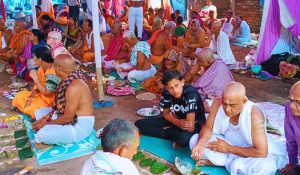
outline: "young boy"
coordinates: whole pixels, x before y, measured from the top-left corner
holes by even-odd
[[[160,107],[163,108],[163,117],[144,119],[138,120],[135,124],[139,129],[142,134],[150,136],[157,137],[164,139],[170,140],[174,142],[173,146],[174,148],[188,145],[189,141],[193,134],[199,132],[202,126],[206,121],[204,113],[204,109],[202,101],[200,96],[198,92],[195,88],[190,85],[185,85],[184,81],[181,74],[175,70],[171,70],[169,71],[165,71],[163,77],[162,82],[165,88],[163,91],[160,102]]]

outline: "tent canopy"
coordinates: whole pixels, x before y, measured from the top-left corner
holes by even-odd
[[[300,0],[265,0],[262,20],[260,32],[260,36],[256,55],[257,59],[255,64],[260,64],[265,61],[269,59],[271,54],[281,53],[285,52],[294,53],[300,53],[300,17],[299,12],[296,11],[300,9]]]

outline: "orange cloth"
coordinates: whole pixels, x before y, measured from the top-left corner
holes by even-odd
[[[151,54],[150,60],[151,64],[160,65],[165,55],[166,54],[164,54],[160,56],[152,55]]]
[[[143,88],[147,91],[152,93],[161,94],[162,90],[160,87],[158,87],[157,81],[162,79],[162,73],[160,72],[159,71],[156,75],[144,81],[141,86]]]
[[[19,33],[16,33],[12,38],[10,42],[9,47],[10,49],[14,49],[15,51],[19,53],[21,52],[20,50],[22,47],[23,41],[22,43],[24,35],[28,35],[28,37],[31,33],[30,31],[26,30],[23,31]]]
[[[154,44],[155,41],[160,33],[161,32],[164,30],[162,29],[155,31],[152,35],[150,39],[149,38],[148,43],[151,47],[153,43]],[[170,46],[172,46],[172,40],[171,36],[169,36],[167,41]]]
[[[2,38],[3,34],[1,30],[0,33],[0,41],[1,39],[0,44],[0,49],[2,49]]]
[[[83,53],[82,56],[82,62],[93,62],[95,57],[95,52],[85,52],[87,53]],[[83,49],[84,51],[88,50],[88,48],[85,44]]]
[[[47,107],[51,107],[52,106],[54,101],[55,93],[50,93],[52,94],[45,95],[41,93],[36,94],[31,100],[31,104],[25,108],[24,107],[26,102],[29,98],[32,92],[30,91],[22,91],[18,93],[17,93],[15,98],[13,99],[12,104],[12,105],[16,107],[22,112],[32,117],[33,118],[35,118],[35,114],[34,114],[36,110]],[[54,67],[45,71],[44,69],[40,67],[38,70],[37,74],[39,82],[44,86],[46,86],[46,75],[51,74],[55,75],[55,71]],[[34,86],[33,90],[37,90],[37,88],[38,87]]]
[[[39,29],[40,27],[40,26],[42,18],[43,15],[47,15],[50,16],[53,20],[54,18],[54,12],[40,12],[39,16],[37,18],[37,22]]]

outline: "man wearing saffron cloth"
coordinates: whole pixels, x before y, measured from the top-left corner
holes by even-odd
[[[242,84],[235,82],[230,82],[225,86],[222,98],[218,98],[214,100],[212,107],[206,122],[199,135],[197,134],[192,137],[190,141],[190,148],[192,149],[192,153],[191,157],[196,161],[196,165],[208,165],[225,166],[229,173],[235,175],[240,174],[247,175],[251,175],[255,174],[260,175],[272,175],[276,173],[277,167],[273,153],[270,148],[271,146],[267,139],[267,135],[265,125],[265,119],[263,113],[257,105],[246,98],[246,92],[245,88]]]
[[[295,175],[300,173],[300,166],[298,162],[299,161],[300,151],[300,138],[298,135],[300,132],[300,82],[298,82],[292,86],[288,99],[288,101],[285,106],[285,122],[284,126],[285,130],[286,144],[287,154],[288,152],[289,163],[282,169],[280,173],[284,175]]]
[[[31,127],[36,131],[35,138],[35,147],[39,149],[43,149],[53,144],[59,145],[60,144],[70,144],[75,142],[79,142],[89,136],[93,129],[95,119],[94,118],[94,109],[92,96],[88,85],[86,82],[83,74],[75,69],[75,63],[71,55],[65,54],[61,54],[55,59],[54,63],[56,75],[62,80],[57,89],[53,108],[43,108],[35,112],[35,116],[37,120]]]
[[[118,62],[119,64],[126,63],[129,61],[130,51],[127,47],[125,42],[122,30],[122,25],[119,21],[115,21],[112,26],[111,31],[113,35],[110,40],[109,43],[107,51],[107,56],[105,57],[105,61],[110,61],[114,60]]]
[[[165,24],[163,29],[158,30],[155,32],[154,32],[152,36],[148,42],[151,47],[151,63],[153,64],[160,65],[164,56],[168,54],[167,50],[168,51],[171,50],[173,48],[172,43],[172,39],[171,37],[174,32],[176,28],[176,24],[175,23],[171,21],[167,21]]]
[[[235,58],[232,52],[229,41],[229,38],[226,33],[221,30],[222,28],[222,24],[220,21],[216,21],[212,23],[211,28],[211,33],[208,38],[207,47],[211,48],[213,51],[215,55],[215,57],[220,58],[227,64],[235,64],[236,62]]]
[[[187,72],[184,76],[185,81],[189,81],[194,79],[198,72],[201,73],[200,77],[194,82],[192,84],[198,91],[201,96],[202,100],[205,101],[204,104],[206,111],[209,112],[209,107],[214,99],[222,96],[223,90],[226,84],[234,80],[232,75],[230,71],[226,65],[223,60],[215,58],[212,50],[208,48],[204,48],[201,52],[196,52],[196,58],[198,59],[197,64],[194,65],[191,70]]]
[[[81,53],[82,58],[82,62],[89,62],[94,61],[95,56],[94,43],[93,23],[92,20],[88,19],[87,19],[83,21],[83,30],[86,35],[85,38],[84,43],[84,47],[82,52]],[[100,49],[101,51],[105,49],[104,48],[103,43],[101,37],[100,40]]]
[[[9,63],[13,63],[18,60],[17,59],[24,51],[28,41],[28,39],[30,35],[30,31],[26,30],[25,28],[26,26],[24,21],[23,20],[19,20],[15,22],[14,29],[14,33],[15,33],[11,39],[7,50],[3,53],[0,54],[0,59],[7,61],[11,62]]]

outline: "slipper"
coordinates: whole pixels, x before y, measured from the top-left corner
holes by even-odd
[[[93,101],[94,107],[95,109],[104,108],[105,107],[109,107],[113,106],[113,102],[111,101],[104,101],[106,100],[98,102],[99,101],[95,100]]]
[[[265,73],[262,73],[258,75],[255,77],[263,81],[269,80],[271,77],[271,76]]]

